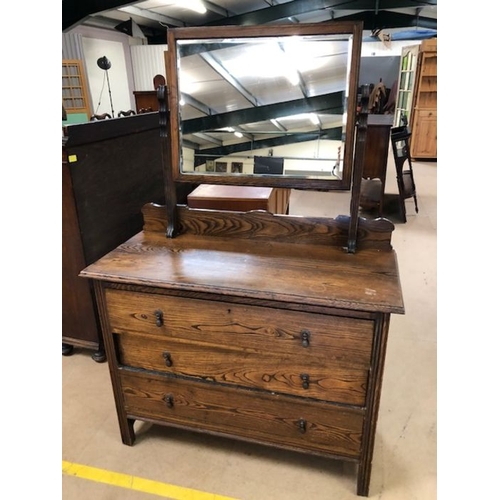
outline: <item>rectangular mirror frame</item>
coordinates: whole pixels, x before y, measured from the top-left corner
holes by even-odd
[[[353,172],[356,117],[357,93],[363,26],[362,22],[351,22],[333,21],[329,23],[252,26],[231,26],[176,28],[168,31],[168,49],[165,53],[168,95],[168,105],[170,112],[169,127],[170,157],[173,182],[180,182],[273,187],[331,190],[350,190]],[[247,38],[272,37],[329,35],[340,34],[352,35],[352,48],[348,86],[348,99],[342,179],[333,179],[327,180],[308,177],[289,176],[223,175],[186,174],[181,172],[181,161],[180,110],[179,106],[180,98],[178,79],[177,40],[183,40],[233,38]]]

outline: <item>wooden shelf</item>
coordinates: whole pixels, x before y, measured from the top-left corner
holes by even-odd
[[[410,145],[410,154],[412,158],[421,159],[432,159],[437,157],[437,39],[425,40],[419,45],[404,47],[402,52],[394,126],[404,125],[404,116],[407,120],[412,134]]]
[[[87,119],[90,119],[91,113],[89,103],[88,93],[82,61],[78,60],[62,60],[62,103],[67,113],[72,114],[81,113],[87,115]]]

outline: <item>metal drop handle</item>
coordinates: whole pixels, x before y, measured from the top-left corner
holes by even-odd
[[[306,420],[302,419],[301,418],[298,422],[299,430],[301,433],[305,433],[307,429],[306,428],[307,423]]]
[[[163,324],[163,312],[160,310],[156,310],[154,313],[154,314],[156,318],[156,325],[157,327],[161,327]]]
[[[171,367],[173,364],[172,357],[171,359],[171,354],[168,352],[163,352],[163,358],[165,359],[165,363],[167,367]]]
[[[302,346],[305,347],[309,347],[310,341],[310,333],[308,330],[304,329],[302,330],[301,331],[301,336]]]

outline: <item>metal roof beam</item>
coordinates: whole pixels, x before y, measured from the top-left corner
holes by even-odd
[[[224,156],[245,151],[249,151],[253,149],[264,149],[276,146],[303,142],[321,139],[338,140],[342,140],[342,127],[336,127],[325,129],[320,132],[311,132],[287,135],[247,142],[229,145],[217,148],[199,149],[198,152],[200,155],[204,154],[209,155]]]
[[[246,99],[254,106],[258,106],[259,103],[255,96],[242,86],[240,82],[230,74],[227,70],[212,54],[208,53],[203,53],[199,56],[209,65],[220,75],[238,91]]]
[[[222,141],[215,138],[208,134],[202,133],[195,133],[194,136],[199,138],[205,141],[210,142],[219,146],[223,146],[223,142]]]
[[[87,0],[83,1],[79,0],[62,0],[62,31],[64,32],[80,24],[91,15],[109,10],[117,9],[117,8],[138,3],[137,1],[109,0]]]
[[[177,27],[185,27],[186,25],[183,21],[167,16],[156,13],[150,10],[138,8],[133,6],[128,6],[119,8],[118,10],[138,17],[143,17],[143,18],[174,26]]]
[[[329,9],[348,10],[367,10],[374,11],[377,7],[376,3],[372,0],[295,0],[286,3],[272,6],[243,14],[225,18],[205,24],[208,26],[213,25],[253,25],[264,24],[279,20],[313,12]],[[378,3],[378,10],[424,7],[433,6],[437,5],[437,0],[418,1],[412,0],[380,0]]]
[[[398,28],[417,27],[431,29],[437,29],[437,20],[432,18],[426,18],[418,16],[386,11],[382,11],[377,14],[370,12],[362,12],[342,17],[342,20],[363,21],[365,30]]]
[[[344,109],[344,92],[333,93],[317,96],[261,106],[254,108],[249,108],[210,116],[191,119],[183,121],[182,126],[182,130],[184,134],[188,134],[192,133],[218,129],[226,127],[235,127],[249,123],[264,121],[297,114],[313,112],[329,112],[335,114],[342,114]]]
[[[217,114],[216,111],[200,101],[185,93],[181,93],[181,98],[184,102],[185,104],[190,105],[190,106],[207,115],[210,115]]]

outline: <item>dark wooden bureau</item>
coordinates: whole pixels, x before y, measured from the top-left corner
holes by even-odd
[[[244,213],[178,209],[183,233],[173,239],[165,239],[166,223],[163,206],[149,205],[144,208],[144,230],[83,271],[82,276],[94,279],[122,439],[127,446],[135,443],[134,420],[140,420],[237,438],[293,450],[330,456],[359,463],[358,494],[367,495],[390,314],[404,312],[395,255],[390,245],[390,221],[361,221],[359,249],[355,254],[347,254],[341,244],[347,240],[347,218],[311,220],[261,212]],[[371,232],[371,223],[379,230]]]
[[[247,35],[269,43],[269,36],[325,35],[329,46],[343,52],[352,48],[353,62],[349,80],[350,95],[354,95],[361,48],[362,23],[329,23],[306,25],[193,28],[170,30],[166,63],[170,89],[160,85],[158,92],[166,197],[166,205],[146,204],[143,209],[143,230],[80,272],[94,283],[122,440],[127,446],[135,443],[135,420],[235,438],[294,451],[354,462],[357,466],[357,494],[368,496],[385,355],[391,314],[405,313],[396,256],[390,242],[394,225],[385,219],[368,220],[358,217],[367,135],[367,87],[362,88],[361,111],[357,117],[354,99],[348,100],[343,178],[328,180],[284,176],[183,174],[180,151],[192,142],[182,142],[177,67],[182,41],[191,39],[187,56],[206,49],[207,39],[217,41],[217,47],[242,36],[238,43],[247,43]],[[294,217],[270,212],[191,208],[176,201],[175,182],[208,184],[307,189],[351,189],[350,215],[331,218]],[[228,117],[227,112],[204,118],[220,127]],[[253,120],[246,109],[237,119]],[[330,39],[331,35],[345,37],[338,45]],[[296,113],[295,105],[287,103],[287,113]],[[278,96],[285,90],[279,86],[274,89]],[[350,159],[355,144],[352,174]]]
[[[64,129],[62,155],[62,351],[65,356],[71,354],[75,346],[91,350],[94,361],[105,361],[105,356],[95,300],[91,283],[78,277],[81,270],[141,230],[143,221],[141,211],[143,205],[148,202],[164,203],[163,168],[159,134],[158,113],[119,118],[69,126]],[[192,186],[184,185],[177,190],[180,200],[185,200]]]

